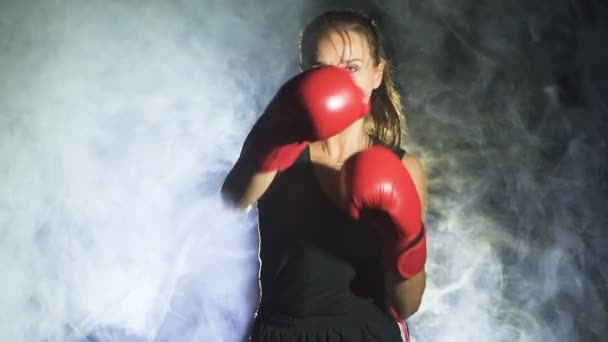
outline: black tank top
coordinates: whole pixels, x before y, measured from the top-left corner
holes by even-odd
[[[376,306],[386,312],[385,299],[384,274],[382,263],[380,237],[369,223],[352,219],[325,195],[312,167],[308,147],[292,167],[278,174],[267,191],[258,201],[261,270],[260,279],[262,292],[258,312],[262,314],[283,314],[295,316],[322,315],[339,315]],[[401,149],[394,149],[400,159],[406,152]]]

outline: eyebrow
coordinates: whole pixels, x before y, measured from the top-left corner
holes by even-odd
[[[339,61],[346,64],[354,62],[363,62],[363,60],[359,58],[355,58],[347,60],[343,61]],[[326,64],[320,61],[316,61],[312,64],[315,65],[326,65]]]

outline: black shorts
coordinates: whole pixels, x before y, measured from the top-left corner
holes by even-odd
[[[372,342],[399,342],[408,341],[407,328],[402,321],[400,325],[390,317],[382,315],[358,314],[335,316],[324,316],[296,317],[272,314],[274,315],[257,315],[250,337],[252,342]]]

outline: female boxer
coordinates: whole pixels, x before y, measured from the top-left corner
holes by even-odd
[[[288,81],[276,94],[246,139],[240,157],[228,175],[222,188],[223,197],[235,206],[245,208],[257,203],[259,219],[261,269],[260,274],[261,298],[251,335],[251,341],[401,341],[409,339],[404,320],[417,311],[425,288],[426,235],[423,220],[426,197],[425,177],[420,161],[400,148],[404,119],[399,96],[391,79],[389,63],[378,28],[368,17],[351,11],[332,11],[322,14],[310,22],[301,34],[300,50],[302,73]]]

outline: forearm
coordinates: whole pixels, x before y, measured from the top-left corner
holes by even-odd
[[[388,301],[401,319],[406,319],[413,315],[419,309],[426,286],[426,274],[424,270],[409,279],[405,279],[393,272],[389,271],[386,272],[386,281]]]
[[[254,169],[253,164],[243,159],[239,159],[230,171],[225,179],[220,192],[225,203],[232,207],[246,209],[261,197],[273,180],[277,172],[276,171],[262,172],[258,172]]]

